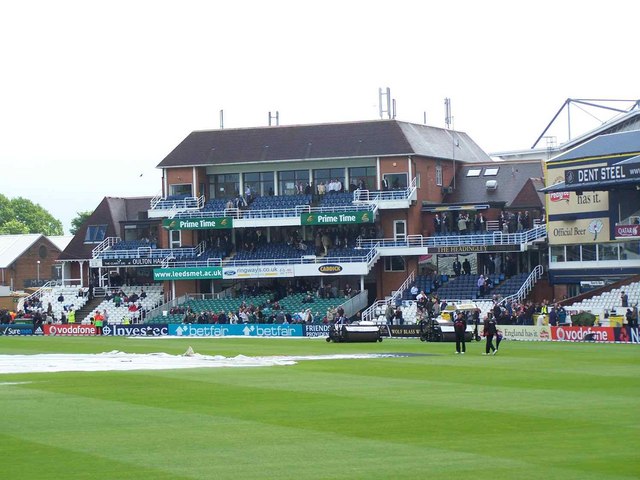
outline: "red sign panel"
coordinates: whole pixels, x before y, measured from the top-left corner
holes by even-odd
[[[640,238],[640,225],[615,225],[615,238]]]
[[[554,192],[549,195],[549,197],[550,201],[554,202],[558,202],[563,201],[569,202],[570,198],[570,192]]]
[[[587,341],[612,342],[616,341],[613,327],[551,327],[551,339],[555,341],[571,341],[578,342]]]
[[[96,327],[93,325],[69,324],[55,324],[51,325],[44,325],[43,327],[45,335],[58,336],[89,336],[96,335]]]

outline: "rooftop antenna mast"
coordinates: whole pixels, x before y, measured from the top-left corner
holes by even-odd
[[[453,118],[451,108],[451,100],[448,96],[444,99],[445,113],[445,119],[446,129],[451,130],[452,146],[453,175],[452,185],[454,190],[456,187],[456,171],[455,148],[457,143],[453,129]]]
[[[224,129],[224,111],[221,109],[219,113],[220,119],[220,129]]]
[[[275,126],[279,126],[279,113],[277,110],[273,116],[271,111],[270,110],[268,113],[269,116],[268,123],[269,126],[272,126],[272,120],[275,120]]]
[[[396,119],[396,103],[395,99],[391,99],[390,90],[389,86],[385,89],[379,88],[379,114],[381,119],[385,119],[385,114],[388,119]]]

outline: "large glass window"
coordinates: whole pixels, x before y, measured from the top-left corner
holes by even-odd
[[[566,248],[567,261],[571,262],[575,261],[579,261],[581,260],[580,255],[580,245],[567,245]]]
[[[274,177],[273,172],[256,172],[254,173],[245,173],[243,176],[244,187],[245,191],[249,188],[253,197],[274,195]]]
[[[393,256],[384,257],[384,267],[385,271],[392,272],[401,272],[405,271],[406,267],[405,261],[403,257]]]
[[[294,195],[300,193],[304,193],[304,190],[309,181],[309,174],[308,170],[292,170],[288,171],[280,171],[278,174],[278,179],[279,195]],[[299,192],[301,188],[303,192]]]
[[[605,260],[618,260],[618,244],[598,244],[598,256],[600,261]]]
[[[239,196],[239,174],[235,173],[231,174],[217,174],[213,175],[213,187],[212,198],[235,198]]]
[[[406,189],[408,185],[408,173],[400,173],[398,174],[385,174],[384,177],[387,181],[389,186],[389,189],[394,190],[402,189]]]
[[[375,166],[368,167],[355,167],[349,168],[350,183],[352,183],[358,187],[367,190],[377,190],[377,172]]]
[[[170,187],[170,196],[192,196],[192,184],[171,184]]]
[[[551,260],[553,262],[564,262],[565,260],[565,255],[564,246],[562,245],[554,245],[556,246],[551,246],[550,250]]]
[[[596,259],[596,244],[586,244],[582,246],[582,261],[595,261]]]
[[[106,235],[107,225],[90,225],[87,229],[85,236],[84,243],[99,243],[104,240]]]
[[[340,183],[340,185],[344,191],[348,191],[348,185],[345,185],[345,172],[344,168],[333,168],[329,169],[321,169],[313,170],[313,180],[316,187],[322,183],[327,187],[331,182],[332,186],[337,179]]]
[[[640,256],[640,241],[632,241],[626,242],[620,244],[622,249],[621,256],[622,259],[632,259],[637,260]]]

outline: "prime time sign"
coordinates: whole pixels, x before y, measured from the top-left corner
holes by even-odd
[[[175,218],[163,220],[163,227],[164,227],[170,230],[188,230],[211,229],[228,229],[233,228],[233,221],[232,217],[214,217],[210,218]]]
[[[350,224],[372,223],[374,220],[372,211],[365,211],[338,212],[324,213],[305,213],[301,215],[301,225],[327,225]]]

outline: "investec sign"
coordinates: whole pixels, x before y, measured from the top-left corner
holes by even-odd
[[[155,268],[153,272],[155,281],[174,280],[185,280],[208,279],[223,279],[223,272],[222,267],[192,267],[190,268]]]
[[[372,211],[358,211],[356,212],[317,213],[305,213],[301,215],[301,225],[326,225],[349,224],[371,223],[374,221]]]
[[[210,229],[229,229],[233,227],[233,219],[230,217],[216,217],[212,218],[176,218],[163,220],[163,227],[164,227],[170,230],[187,230]]]

